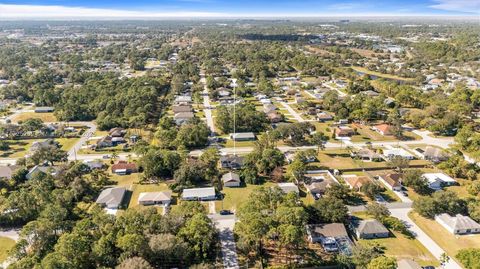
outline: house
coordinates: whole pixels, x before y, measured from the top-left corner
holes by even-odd
[[[110,147],[114,146],[112,139],[112,137],[108,135],[108,136],[103,137],[97,141],[96,146],[97,148],[101,148]]]
[[[172,108],[172,110],[174,114],[188,112],[192,112],[192,106],[188,105],[174,105]]]
[[[215,188],[213,187],[208,187],[204,188],[198,188],[184,189],[182,193],[182,198],[183,200],[194,201],[200,200],[201,201],[207,201],[214,200],[216,199]]]
[[[239,156],[235,155],[227,155],[225,156],[221,156],[220,159],[220,164],[221,168],[234,169],[240,169],[243,165],[244,157]]]
[[[272,112],[275,112],[276,110],[277,109],[275,105],[271,104],[266,104],[264,105],[263,106],[263,110],[265,114],[268,114]]]
[[[177,96],[174,101],[174,104],[177,105],[187,105],[191,103],[192,103],[192,97],[187,95],[180,95],[182,96]]]
[[[396,191],[401,191],[402,189],[401,179],[402,175],[398,173],[388,173],[390,174],[379,175],[378,178],[388,189]]]
[[[295,103],[297,104],[301,104],[305,102],[305,99],[302,97],[295,97]]]
[[[222,181],[225,187],[239,187],[241,182],[240,177],[238,174],[231,172],[227,173],[222,176]]]
[[[238,141],[248,141],[255,140],[256,138],[254,133],[252,132],[244,132],[242,133],[236,133],[230,134],[230,138],[233,140]]]
[[[379,96],[379,93],[375,91],[371,90],[366,90],[368,91],[364,91],[360,92],[360,93],[370,97],[374,97]]]
[[[0,180],[5,179],[9,180],[9,179],[13,178],[12,177],[19,168],[18,166],[14,165],[1,165],[0,168]]]
[[[320,243],[324,249],[328,252],[335,252],[339,250],[339,247],[337,241],[339,239],[343,239],[348,238],[348,234],[343,223],[328,223],[326,224],[318,224],[308,225],[306,230],[307,232],[308,240],[312,243]]]
[[[109,134],[109,136],[114,137],[124,137],[127,132],[127,130],[123,128],[117,127],[110,129]]]
[[[348,186],[352,189],[356,191],[360,191],[360,188],[365,184],[372,181],[366,176],[348,175],[343,175],[342,177]]]
[[[47,139],[43,141],[37,141],[33,142],[29,150],[30,152],[34,152],[38,150],[43,148],[56,147],[58,148],[59,147],[59,143],[53,139]]]
[[[323,111],[316,114],[316,119],[321,122],[325,122],[328,121],[333,120],[333,116],[330,114],[326,112]]]
[[[479,224],[473,220],[468,216],[464,216],[458,213],[456,216],[451,216],[448,214],[444,213],[435,216],[435,220],[446,229],[451,233],[456,235],[467,234],[480,233],[480,224]]]
[[[102,191],[98,197],[96,201],[97,204],[108,209],[116,209],[120,208],[121,205],[123,200],[126,193],[126,189],[123,187],[115,187],[111,188],[108,188]]]
[[[305,175],[304,185],[308,192],[312,195],[314,199],[320,198],[326,191],[330,186],[339,184],[333,175],[327,170],[320,170],[316,171],[307,171],[307,175]]]
[[[181,125],[185,123],[191,119],[194,118],[194,113],[192,112],[179,112],[181,113],[176,113],[174,116],[174,120],[177,125]]]
[[[422,267],[416,262],[410,259],[402,259],[397,262],[397,269],[422,269]]]
[[[47,113],[54,112],[54,107],[36,107],[34,110],[35,113]]]
[[[363,148],[355,152],[352,152],[351,155],[352,158],[358,158],[364,161],[380,161],[383,159],[381,155],[370,149],[366,148]]]
[[[164,191],[162,192],[144,192],[140,193],[138,199],[138,203],[142,205],[162,205],[166,206],[170,205],[171,201],[171,197],[172,193],[169,191]]]
[[[337,138],[347,137],[351,137],[351,136],[355,135],[355,131],[351,128],[346,126],[338,126],[335,130],[335,134]]]
[[[117,163],[112,165],[111,167],[112,173],[114,173],[118,175],[125,175],[137,172],[137,167],[135,163],[129,163],[125,161],[118,161]]]
[[[357,238],[362,239],[363,239],[386,238],[390,236],[390,233],[388,229],[381,223],[377,220],[376,219],[373,219],[369,220],[361,220],[354,224],[355,228],[355,232],[357,236]]]
[[[267,116],[271,123],[278,123],[282,121],[283,121],[283,116],[281,114],[274,111],[275,112],[268,113]]]
[[[101,161],[92,160],[90,161],[84,161],[85,166],[86,165],[92,170],[98,169],[102,169],[104,167],[104,163]]]
[[[297,194],[299,194],[299,191],[298,186],[291,182],[287,182],[285,183],[278,183],[277,186],[286,194],[293,192]]]
[[[53,176],[55,176],[58,172],[59,168],[55,166],[47,166],[41,165],[37,165],[32,168],[29,171],[26,176],[26,179],[30,180],[31,179],[36,175],[39,173],[49,174]]]
[[[422,151],[418,149],[417,150],[423,157],[426,160],[433,161],[431,162],[438,163],[447,160],[448,160],[449,156],[447,152],[440,148],[429,146],[427,146],[424,151]]]
[[[378,125],[374,125],[376,126],[372,127],[373,130],[384,136],[388,136],[393,135],[393,127],[391,125],[387,124],[380,124]]]
[[[428,187],[434,190],[439,190],[446,186],[450,186],[455,185],[457,184],[456,180],[449,176],[443,173],[425,173],[421,176],[424,178],[428,181]]]
[[[383,152],[383,154],[386,158],[391,159],[397,157],[401,157],[408,160],[413,160],[414,158],[414,156],[404,149],[399,147],[393,147],[389,149],[385,149]]]

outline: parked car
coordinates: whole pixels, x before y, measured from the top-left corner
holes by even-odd
[[[105,159],[109,159],[110,157],[110,155],[103,155],[102,158]]]
[[[229,215],[233,214],[233,212],[229,210],[221,210],[220,213],[220,215]]]

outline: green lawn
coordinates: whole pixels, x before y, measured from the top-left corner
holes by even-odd
[[[393,232],[393,237],[381,239],[362,239],[357,242],[361,245],[377,245],[381,246],[384,250],[384,254],[387,256],[396,258],[397,260],[404,259],[411,259],[416,261],[422,266],[430,265],[437,266],[440,264],[431,253],[416,239],[412,239],[408,238],[401,234],[397,232]]]
[[[9,140],[5,141],[9,144],[10,148],[10,149],[6,151],[0,151],[0,157],[9,158],[19,158],[24,157],[26,153],[27,153],[33,142],[40,141],[42,140],[38,139],[27,139],[25,140]]]
[[[70,150],[75,144],[76,143],[78,142],[79,138],[56,138],[55,141],[59,142],[61,146],[62,149],[66,151]]]
[[[133,174],[125,175],[120,175],[112,174],[111,176],[111,180],[117,183],[115,184],[119,186],[129,187],[138,182],[139,180],[140,174],[138,173],[131,173]]]
[[[217,212],[221,210],[223,204],[223,209],[235,210],[238,209],[241,204],[247,200],[249,195],[252,191],[261,187],[269,187],[277,185],[271,182],[267,182],[261,185],[255,185],[247,184],[247,186],[234,188],[225,187],[221,192],[225,195],[223,201],[216,201],[216,210]]]
[[[409,217],[427,234],[443,249],[444,249],[449,256],[453,258],[455,257],[459,250],[467,248],[480,248],[480,234],[475,235],[457,236],[454,235],[449,232],[434,220],[428,219],[423,217],[413,211],[409,213]]]
[[[0,263],[6,260],[8,256],[8,251],[10,251],[13,247],[15,245],[15,241],[9,238],[5,237],[0,237]]]

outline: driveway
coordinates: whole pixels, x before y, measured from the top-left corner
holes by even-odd
[[[412,208],[400,208],[398,209],[390,209],[391,215],[405,222],[409,229],[415,236],[420,242],[423,245],[439,260],[440,260],[441,255],[446,252],[437,244],[425,233],[409,218],[408,213]],[[462,268],[451,256],[449,262],[445,264],[443,268],[448,269],[460,269]]]
[[[234,238],[233,229],[236,221],[234,215],[222,216],[215,214],[210,216],[214,221],[216,227],[219,231],[219,238],[221,242],[222,259],[223,259],[224,268],[239,268],[235,242]]]

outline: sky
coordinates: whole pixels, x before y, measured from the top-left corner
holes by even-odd
[[[221,18],[236,17],[316,17],[339,16],[416,16],[420,15],[437,16],[479,16],[480,22],[480,0],[338,0],[208,0],[70,0],[0,0],[0,19],[19,18],[85,18],[89,17],[98,18],[150,18],[154,19],[183,17],[190,18],[215,17]]]

